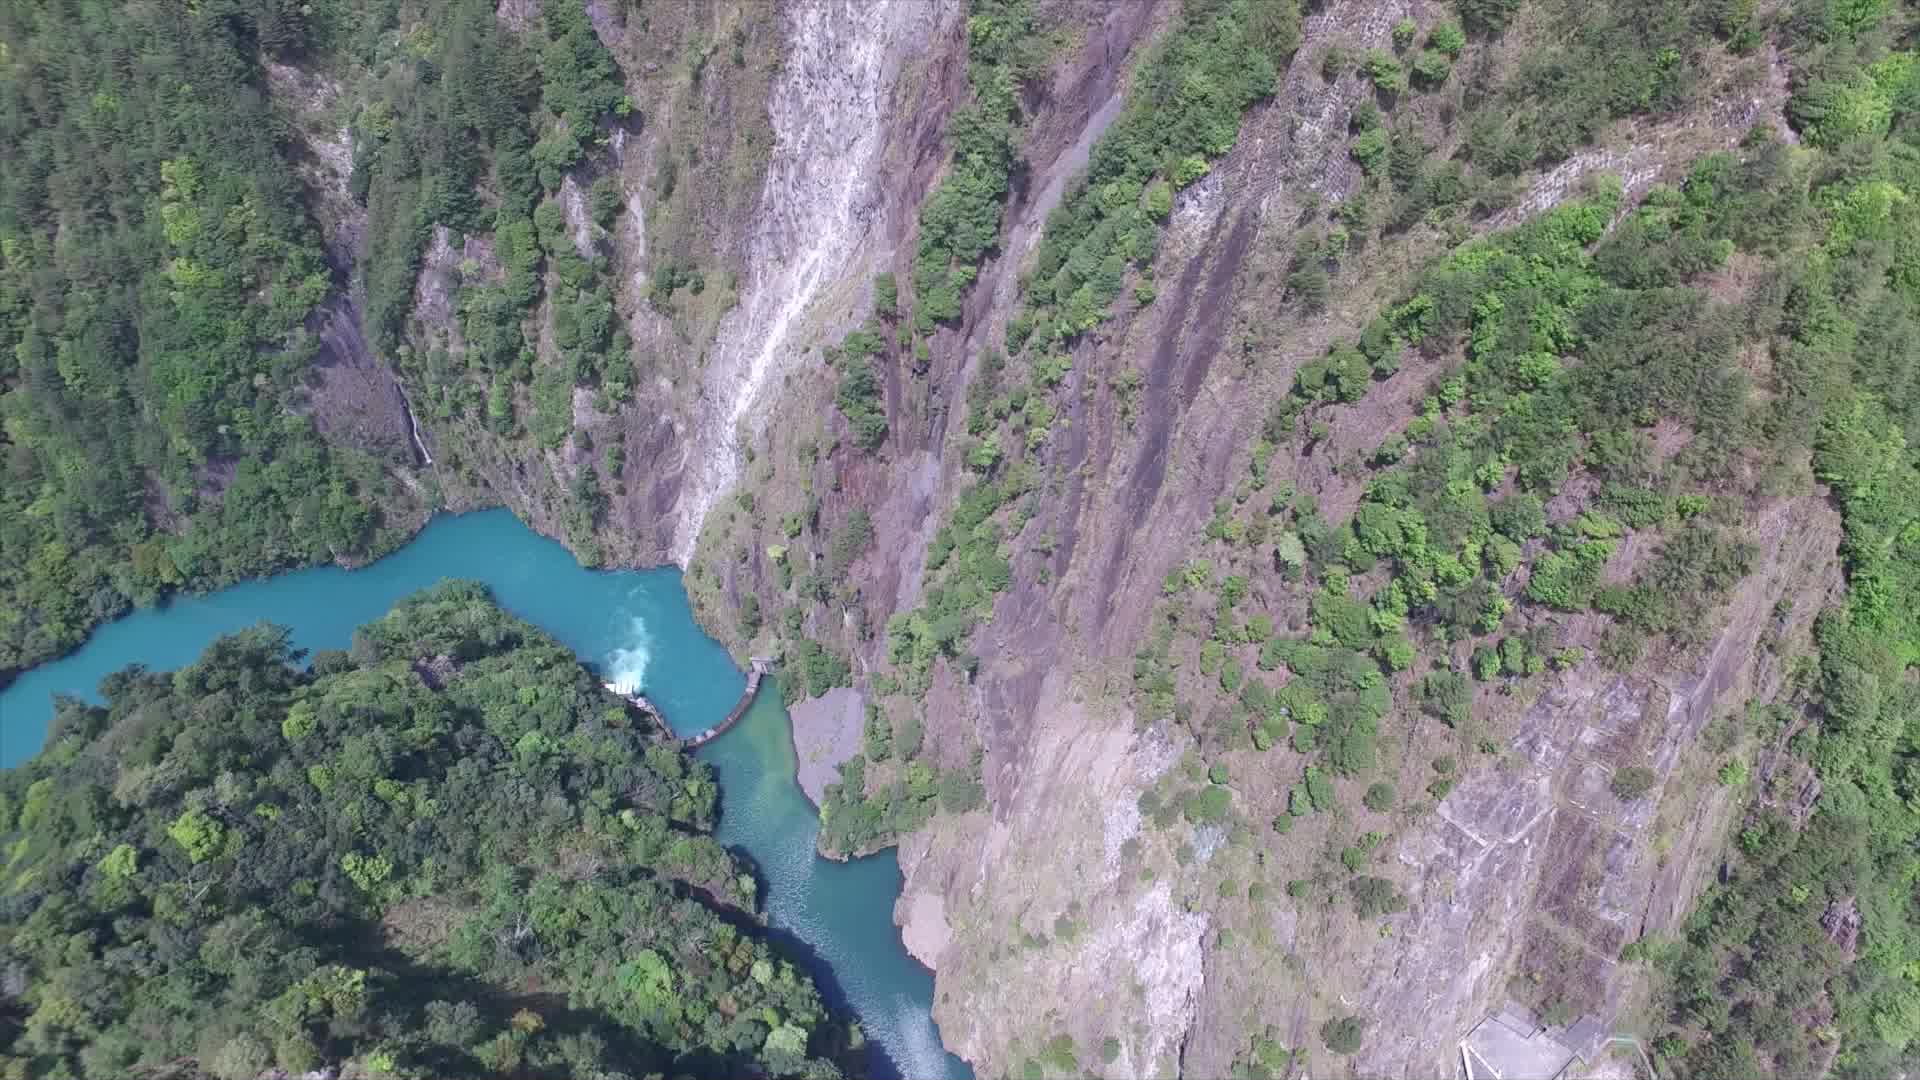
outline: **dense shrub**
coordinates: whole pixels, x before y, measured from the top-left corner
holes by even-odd
[[[1521,0],[1456,0],[1456,4],[1468,29],[1481,34],[1497,34],[1505,28],[1521,5]]]
[[[883,377],[875,368],[871,359],[884,353],[884,339],[880,326],[871,323],[866,327],[848,336],[830,355],[841,371],[835,394],[835,404],[847,419],[852,430],[854,444],[864,450],[875,450],[884,440],[888,431]]]
[[[1579,3],[1574,0],[1550,0],[1545,6],[1553,33],[1559,37],[1555,48],[1523,51],[1518,72],[1500,88],[1499,105],[1508,116],[1514,136],[1535,149],[1537,161],[1553,161],[1592,141],[1606,122],[1632,114],[1673,112],[1692,102],[1698,90],[1707,40],[1697,29],[1707,4],[1700,0],[1619,0],[1606,4]],[[1484,33],[1498,31],[1517,5],[1513,0],[1462,0],[1462,14],[1469,27]]]
[[[1323,1023],[1320,1032],[1323,1043],[1330,1052],[1343,1055],[1357,1054],[1363,1043],[1366,1023],[1361,1017],[1349,1015],[1330,1019]]]
[[[1634,801],[1646,796],[1658,783],[1659,777],[1653,770],[1644,766],[1628,766],[1616,770],[1610,782],[1610,788],[1617,797],[1625,801]]]
[[[1372,919],[1405,911],[1408,905],[1405,897],[1399,894],[1390,881],[1376,876],[1364,875],[1349,879],[1349,890],[1353,898],[1357,914],[1364,919]]]
[[[1161,181],[1181,188],[1200,178],[1234,143],[1243,110],[1274,91],[1278,63],[1297,45],[1297,10],[1291,0],[1222,0],[1191,8],[1146,63],[1129,92],[1123,112],[1093,148],[1086,175],[1048,218],[1019,323],[1023,338],[1009,330],[1009,348],[1038,345],[1043,351],[1089,330],[1105,316],[1130,266],[1147,266],[1155,254],[1165,202],[1154,205]]]
[[[1215,824],[1224,821],[1231,807],[1231,793],[1226,787],[1208,786],[1195,791],[1184,801],[1183,812],[1188,821],[1198,825]]]
[[[949,118],[947,136],[954,155],[948,172],[921,208],[912,275],[916,326],[923,331],[959,317],[961,298],[974,279],[980,261],[998,240],[1000,217],[1020,141],[1019,86],[1035,73],[1049,46],[1035,18],[1033,0],[977,0],[970,7],[968,22],[968,75],[972,98]],[[891,301],[876,307],[892,308]]]

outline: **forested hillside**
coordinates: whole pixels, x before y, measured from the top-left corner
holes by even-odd
[[[575,251],[555,200],[564,172],[604,139],[594,123],[629,113],[619,71],[578,3],[549,4],[526,34],[500,24],[492,4],[455,0],[399,7],[366,2],[170,4],[35,0],[0,9],[0,221],[0,435],[6,470],[0,509],[0,674],[74,647],[96,623],[178,589],[202,589],[296,564],[363,560],[390,550],[422,516],[391,467],[414,465],[412,445],[374,449],[317,436],[311,400],[326,300],[356,296],[365,339],[394,368],[381,382],[416,374],[436,417],[468,414],[502,432],[515,429],[513,390],[532,381],[535,352],[521,325],[547,294],[546,271],[553,270],[559,346],[567,353],[538,395],[542,445],[557,445],[568,434],[567,398],[576,382],[624,398],[633,376],[602,270]],[[351,173],[341,194],[363,219],[364,251],[328,257],[314,205],[294,166],[306,154],[285,104],[269,101],[268,66],[318,64],[347,73],[355,89]],[[436,225],[496,235],[504,272],[461,292],[458,321],[472,347],[460,371],[403,346],[423,249]],[[603,184],[592,204],[596,219],[609,224],[621,199]]]
[[[1920,903],[1914,893],[1920,837],[1920,687],[1912,677],[1920,652],[1920,247],[1920,14],[1910,5],[1797,4],[1778,24],[1797,64],[1788,112],[1805,146],[1768,155],[1781,163],[1732,206],[1762,211],[1750,219],[1736,209],[1727,241],[1770,258],[1773,276],[1735,329],[1770,362],[1769,393],[1736,431],[1777,454],[1806,452],[1843,516],[1847,595],[1818,616],[1813,656],[1799,658],[1793,681],[1773,700],[1749,702],[1735,721],[1760,743],[1764,772],[1730,841],[1726,866],[1676,940],[1657,937],[1629,946],[1629,956],[1655,967],[1666,1011],[1656,1050],[1681,1075],[1732,1079],[1759,1074],[1879,1077],[1912,1070],[1920,1036]],[[1721,781],[1746,787],[1747,764],[1736,756]]]
[[[29,0],[0,7],[0,223],[0,542],[0,674],[34,663],[77,645],[94,624],[178,587],[204,588],[298,563],[371,557],[398,542],[377,511],[387,485],[379,462],[354,449],[322,443],[308,419],[288,409],[317,349],[306,319],[336,284],[287,156],[289,131],[262,92],[262,62],[299,51],[305,40],[305,6],[219,2],[182,9],[170,4]]]
[[[666,744],[549,637],[498,610],[479,586],[453,583],[419,594],[356,633],[351,651],[318,653],[308,670],[281,630],[266,626],[215,642],[195,665],[170,674],[131,669],[107,680],[103,708],[62,701],[44,753],[0,777],[0,1076],[128,1078],[175,1065],[224,1080],[345,1065],[352,1076],[636,1077],[680,1074],[838,1076],[851,1032],[828,1014],[810,978],[757,929],[752,872],[711,838],[718,793],[711,769]]]

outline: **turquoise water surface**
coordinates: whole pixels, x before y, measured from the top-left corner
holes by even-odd
[[[724,649],[694,623],[677,571],[599,572],[583,569],[565,549],[501,510],[437,519],[404,549],[360,571],[324,568],[294,572],[142,611],[99,629],[81,651],[28,672],[0,695],[0,768],[15,765],[39,751],[57,693],[95,699],[100,678],[135,662],[160,671],[188,664],[216,637],[266,620],[289,627],[297,648],[345,648],[355,627],[384,615],[398,599],[447,577],[484,581],[503,607],[543,628],[609,677],[636,679],[683,736],[698,732],[726,715],[746,683]],[[944,1050],[930,1015],[932,976],[905,952],[891,917],[902,879],[893,852],[844,864],[815,857],[816,814],[794,780],[795,756],[777,688],[769,685],[741,724],[698,752],[719,774],[723,796],[719,840],[750,855],[763,878],[770,921],[807,960],[828,998],[856,1013],[864,1032],[884,1053],[871,1062],[878,1074],[919,1078],[972,1077],[965,1063]]]

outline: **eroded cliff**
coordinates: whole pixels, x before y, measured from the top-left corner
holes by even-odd
[[[1239,120],[1236,138],[1174,187],[1149,258],[1120,265],[1129,297],[1003,377],[1012,329],[1025,335],[1045,238],[1150,62],[1184,24],[1219,17],[1208,5],[1038,3],[1046,60],[1019,84],[1018,148],[995,239],[948,319],[914,322],[918,216],[931,191],[957,171],[950,122],[976,100],[968,66],[993,14],[954,3],[858,4],[796,0],[770,22],[726,3],[657,22],[589,7],[636,106],[567,177],[558,200],[579,255],[610,267],[636,377],[625,401],[574,385],[558,444],[458,409],[409,418],[401,381],[384,398],[363,344],[335,333],[314,408],[324,431],[386,444],[420,433],[411,482],[451,508],[501,501],[595,561],[680,564],[708,627],[743,651],[785,647],[792,693],[853,681],[872,701],[860,771],[826,812],[926,804],[898,839],[907,884],[896,911],[910,949],[938,973],[936,1015],[949,1046],[988,1074],[1077,1063],[1115,1075],[1224,1075],[1271,1044],[1318,1048],[1323,1021],[1364,1016],[1370,1035],[1356,1055],[1315,1059],[1314,1072],[1421,1075],[1451,1070],[1456,1039],[1510,995],[1614,1022],[1632,1013],[1645,980],[1616,962],[1626,942],[1674,929],[1711,873],[1735,798],[1711,783],[1715,718],[1780,689],[1782,663],[1838,589],[1838,521],[1800,459],[1767,483],[1728,479],[1724,523],[1753,542],[1737,588],[1698,599],[1699,631],[1661,639],[1636,660],[1604,667],[1609,614],[1559,615],[1527,597],[1553,528],[1594,530],[1595,485],[1576,480],[1492,583],[1506,630],[1567,661],[1481,676],[1459,721],[1423,714],[1424,672],[1466,672],[1483,661],[1469,637],[1437,635],[1420,667],[1382,660],[1391,707],[1366,770],[1338,771],[1339,809],[1297,812],[1320,767],[1313,735],[1262,734],[1237,686],[1277,667],[1250,637],[1219,644],[1219,623],[1182,597],[1199,564],[1234,573],[1270,636],[1324,631],[1286,540],[1257,544],[1252,563],[1220,541],[1251,497],[1288,521],[1346,523],[1372,497],[1383,443],[1432,421],[1463,348],[1395,338],[1364,388],[1282,434],[1307,373],[1406,300],[1421,268],[1450,251],[1592,197],[1615,229],[1645,197],[1758,130],[1787,138],[1784,66],[1770,42],[1743,58],[1712,45],[1685,101],[1604,118],[1569,156],[1541,150],[1486,181],[1474,206],[1404,208],[1440,161],[1484,161],[1468,124],[1563,12],[1525,9],[1507,35],[1476,34],[1413,90],[1368,65],[1441,54],[1450,8],[1372,0],[1331,0],[1306,14],[1271,87]],[[422,260],[408,341],[416,353],[463,354],[460,289],[506,276],[489,237],[438,229]],[[909,672],[900,628],[953,587],[941,566],[971,534],[1007,568],[950,647]],[[882,436],[865,446],[847,410],[848,340],[864,325],[882,333],[868,348]],[[1613,526],[1602,579],[1633,582],[1660,536]],[[318,199],[346,181],[340,148],[317,121],[308,130]],[[1649,470],[1670,465],[1692,430],[1647,416]],[[1210,778],[1230,791],[1226,812],[1156,813]],[[551,300],[530,316],[534,368],[558,363]],[[1003,479],[1016,496],[951,534],[958,507]],[[1337,579],[1385,595],[1386,577],[1349,550]],[[1375,910],[1348,906],[1341,862],[1385,895]],[[336,250],[351,255],[361,223],[350,208],[325,216]],[[1731,308],[1752,288],[1734,264],[1706,287]],[[1641,766],[1657,774],[1652,791],[1623,800],[1610,778]],[[1009,450],[974,419],[997,408],[1024,447]],[[585,193],[610,179],[619,209],[596,222]],[[511,389],[511,414],[537,412],[537,380]],[[704,263],[704,292],[657,285]],[[1171,667],[1166,698],[1143,690],[1154,663]],[[1520,489],[1504,472],[1482,482],[1488,501]],[[700,73],[729,38],[733,68]],[[296,72],[275,87],[321,102]],[[582,515],[582,490],[611,491]]]

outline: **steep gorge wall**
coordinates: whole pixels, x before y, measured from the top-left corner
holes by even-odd
[[[1362,1074],[1413,1075],[1442,1065],[1465,1030],[1509,995],[1509,979],[1533,979],[1607,1025],[1621,1018],[1636,984],[1616,963],[1622,946],[1646,935],[1673,932],[1715,870],[1714,857],[1732,796],[1690,759],[1705,727],[1717,717],[1775,693],[1785,677],[1782,643],[1804,640],[1822,603],[1839,595],[1838,516],[1819,494],[1775,501],[1755,515],[1762,554],[1720,621],[1724,628],[1698,653],[1620,676],[1588,664],[1556,680],[1521,711],[1497,767],[1470,775],[1437,809],[1440,820],[1406,835],[1391,855],[1413,906],[1386,941],[1363,925],[1338,928],[1346,956],[1321,989],[1374,1020],[1372,1037],[1354,1065]],[[1662,777],[1663,787],[1647,798],[1625,803],[1608,788],[1615,769],[1644,760]],[[1792,600],[1784,617],[1777,603]]]
[[[1699,852],[1712,850],[1725,805],[1676,787],[1672,821],[1652,821],[1653,799],[1630,812],[1604,791],[1611,769],[1650,752],[1663,775],[1683,764],[1706,719],[1780,677],[1754,643],[1774,601],[1798,595],[1803,615],[1836,580],[1833,513],[1815,496],[1755,509],[1768,545],[1703,660],[1679,657],[1625,680],[1579,671],[1518,716],[1496,701],[1481,703],[1510,750],[1444,804],[1438,817],[1405,828],[1388,858],[1395,880],[1411,879],[1413,906],[1385,939],[1347,912],[1254,911],[1279,951],[1229,948],[1189,883],[1140,879],[1138,794],[1177,762],[1184,743],[1162,717],[1134,715],[1125,674],[1165,579],[1220,497],[1231,494],[1263,418],[1298,366],[1361,328],[1409,271],[1446,241],[1417,231],[1368,255],[1364,270],[1339,281],[1328,313],[1275,324],[1277,288],[1303,212],[1350,192],[1359,172],[1347,153],[1346,114],[1372,91],[1358,78],[1327,83],[1316,71],[1326,42],[1381,48],[1409,5],[1333,2],[1307,20],[1306,40],[1274,101],[1251,112],[1234,153],[1179,199],[1155,274],[1161,297],[1147,310],[1114,316],[1074,351],[1066,432],[1050,450],[1046,493],[1028,530],[1053,538],[1051,548],[1015,558],[1015,582],[974,639],[980,670],[971,682],[937,679],[927,715],[955,743],[984,745],[991,813],[941,820],[900,848],[908,885],[896,912],[916,954],[940,972],[936,1015],[951,1046],[988,1070],[1012,1071],[1059,1033],[1085,1049],[1121,1032],[1116,1075],[1224,1075],[1251,1036],[1272,1025],[1287,1046],[1316,1046],[1320,1020],[1350,1012],[1371,1020],[1367,1050],[1350,1064],[1362,1074],[1412,1075],[1451,1070],[1453,1042],[1508,993],[1508,981],[1563,964],[1562,937],[1592,963],[1576,975],[1598,1017],[1612,1019],[1629,989],[1612,964],[1621,942],[1674,925],[1706,874]],[[1340,465],[1411,414],[1433,367],[1411,366],[1338,418],[1327,447],[1272,467],[1337,521],[1356,505],[1361,481]],[[1690,117],[1611,133],[1633,143],[1629,198],[1742,135],[1758,113],[1779,116],[1776,90],[1733,116]],[[905,506],[876,515],[877,554],[862,565],[861,588],[891,611],[909,606],[931,521]],[[1598,153],[1533,179],[1525,202],[1481,228],[1506,227],[1577,192],[1577,180],[1614,160]],[[1461,827],[1491,795],[1514,828],[1489,839]],[[1144,378],[1138,417],[1122,421],[1115,381],[1130,367]],[[1017,199],[1005,257],[982,273],[983,282],[1026,256]],[[1006,314],[1010,298],[997,292],[985,311],[969,312],[967,343]],[[957,491],[959,470],[949,463],[939,486]],[[1805,617],[1770,632],[1804,633]]]
[[[836,289],[860,288],[871,265],[891,255],[882,214],[891,194],[896,213],[903,208],[878,160],[889,140],[886,121],[896,108],[895,84],[906,60],[949,31],[960,12],[958,3],[867,4],[840,0],[795,6],[786,13],[788,52],[770,107],[776,140],[754,221],[748,282],[740,307],[729,315],[702,378],[699,411],[688,449],[695,470],[678,511],[672,558],[683,566],[692,558],[702,525],[714,503],[738,478],[745,442],[766,421],[775,401],[774,388],[809,343],[809,310]]]
[[[400,470],[422,504],[458,510],[504,503],[540,530],[581,548],[584,537],[569,529],[569,486],[581,471],[595,471],[613,498],[590,540],[594,558],[618,566],[688,561],[713,503],[728,492],[744,461],[744,441],[774,411],[783,379],[864,296],[872,265],[888,256],[918,200],[886,159],[918,132],[913,105],[934,90],[901,79],[955,35],[958,2],[870,5],[844,0],[795,0],[770,24],[757,21],[754,4],[614,15],[605,5],[587,5],[596,32],[624,68],[635,117],[605,127],[601,146],[564,179],[558,199],[582,258],[604,257],[614,270],[622,321],[635,346],[633,399],[609,408],[586,389],[575,389],[571,441],[555,450],[536,447],[522,428],[499,432],[473,412],[419,416],[417,446],[401,389],[361,336],[339,333],[338,319],[322,313],[323,352],[309,406],[321,428],[339,438],[417,450],[416,469]],[[275,99],[300,129],[304,180],[344,293],[327,312],[358,310],[350,283],[365,249],[366,210],[347,195],[353,136],[339,121],[359,107],[365,90],[320,72],[275,63],[268,68]],[[458,313],[462,287],[503,276],[489,235],[457,236],[438,226],[422,255],[408,347],[458,358],[464,349]],[[649,285],[662,260],[687,257],[691,247],[719,285],[666,309],[650,302]],[[608,230],[587,217],[585,190],[601,177],[612,177],[624,195],[625,211]],[[501,4],[502,24],[524,35],[538,26],[539,4]],[[540,341],[536,367],[552,363],[552,311],[544,303],[528,330]],[[624,447],[628,477],[616,483],[601,453],[610,443]],[[717,50],[731,32],[734,57],[686,63]],[[518,388],[513,409],[523,419],[533,407],[527,388]],[[676,171],[683,194],[669,205]],[[920,109],[936,125],[943,109]]]
[[[1118,315],[1079,342],[1032,532],[1054,543],[1017,555],[1014,582],[976,635],[977,678],[941,669],[927,702],[928,738],[943,765],[983,747],[989,811],[940,819],[901,845],[906,887],[897,910],[912,951],[937,971],[936,1018],[950,1047],[987,1072],[1012,1072],[1051,1035],[1069,1033],[1083,1049],[1123,1031],[1115,1075],[1225,1075],[1250,1032],[1275,1024],[1288,1045],[1305,1046],[1330,1012],[1359,1011],[1375,1021],[1360,1071],[1411,1074],[1449,1068],[1449,1046],[1531,961],[1574,956],[1618,1008],[1611,956],[1642,929],[1671,926],[1704,873],[1695,855],[1723,810],[1709,799],[1671,823],[1606,801],[1606,774],[1630,749],[1676,765],[1717,704],[1778,677],[1753,648],[1769,605],[1789,588],[1818,590],[1833,580],[1831,512],[1809,497],[1761,509],[1768,545],[1706,660],[1621,679],[1583,668],[1494,721],[1514,730],[1499,764],[1474,774],[1427,821],[1399,832],[1388,858],[1413,903],[1386,940],[1347,913],[1272,907],[1265,930],[1278,951],[1222,949],[1221,924],[1178,877],[1142,878],[1140,793],[1180,763],[1188,737],[1166,717],[1135,715],[1126,671],[1162,589],[1218,497],[1231,492],[1266,412],[1300,365],[1360,328],[1411,268],[1447,241],[1427,231],[1385,242],[1320,315],[1278,318],[1276,296],[1303,215],[1350,192],[1359,173],[1346,151],[1348,111],[1372,92],[1358,77],[1327,81],[1317,71],[1324,45],[1383,46],[1396,19],[1425,8],[1392,0],[1333,0],[1307,19],[1304,43],[1274,98],[1249,113],[1234,152],[1179,198],[1155,270],[1159,301]],[[781,10],[785,59],[767,102],[773,142],[749,217],[734,223],[742,256],[738,303],[692,346],[645,306],[648,179],[662,142],[648,128],[616,134],[609,166],[623,176],[630,213],[603,242],[630,280],[622,312],[656,359],[631,404],[608,416],[577,396],[575,426],[625,445],[632,479],[605,527],[610,562],[683,564],[710,626],[738,643],[729,617],[745,596],[770,594],[772,520],[815,492],[829,520],[866,508],[876,537],[846,583],[866,611],[867,631],[809,615],[808,632],[846,644],[861,671],[884,654],[884,618],[916,603],[934,526],[966,482],[953,437],[980,354],[1004,327],[1043,224],[1121,104],[1131,70],[1177,4],[1061,5],[1075,34],[1031,99],[1024,169],[1010,198],[1000,253],[984,264],[959,325],[931,334],[923,373],[888,372],[890,436],[883,456],[840,448],[793,474],[801,442],[833,443],[832,374],[814,353],[864,317],[873,272],[892,267],[905,281],[915,209],[940,167],[943,118],[965,91],[960,3],[802,1]],[[426,421],[427,444],[464,447],[472,475],[445,484],[452,506],[504,501],[549,534],[563,532],[555,502],[576,470],[596,468],[597,455],[570,447],[542,453],[453,423]],[[1360,481],[1340,464],[1410,413],[1433,367],[1404,370],[1343,418],[1323,449],[1274,462],[1275,472],[1339,519],[1359,500]],[[1633,149],[1632,195],[1745,123],[1651,131]],[[487,259],[471,241],[430,251],[420,299],[424,323],[446,333],[445,298],[463,258]],[[1616,160],[1597,154],[1540,177],[1517,213],[1539,212],[1570,192],[1579,173]],[[1132,370],[1142,379],[1137,415],[1122,417],[1120,377]],[[760,508],[736,512],[733,494],[752,478]],[[1203,866],[1226,842],[1202,837]]]
[[[1142,830],[1137,795],[1179,759],[1183,740],[1159,717],[1133,716],[1123,667],[1141,636],[1163,579],[1253,443],[1277,374],[1229,370],[1220,362],[1235,333],[1236,300],[1257,247],[1283,250],[1305,194],[1339,197],[1354,171],[1344,152],[1345,110],[1365,92],[1353,83],[1326,85],[1315,72],[1318,41],[1336,34],[1383,36],[1400,12],[1382,4],[1333,4],[1308,21],[1307,39],[1274,102],[1256,109],[1228,161],[1179,199],[1156,273],[1162,297],[1142,313],[1117,317],[1075,350],[1069,428],[1050,465],[1056,481],[1039,522],[1058,543],[1001,601],[975,646],[982,659],[974,691],[930,708],[942,724],[965,723],[987,748],[991,820],[942,821],[901,847],[908,883],[898,910],[917,955],[940,971],[936,1017],[954,1049],[990,1069],[1011,1069],[1056,1031],[1094,1047],[1107,1032],[1129,1031],[1111,1068],[1117,1075],[1224,1074],[1241,1031],[1239,1017],[1203,1032],[1213,920],[1189,903],[1181,882],[1140,882],[1138,858],[1125,852]],[[1334,327],[1368,316],[1357,303],[1299,334],[1288,351],[1293,363],[1316,354]],[[1143,374],[1142,406],[1133,424],[1121,420],[1113,380],[1129,366]],[[1022,935],[1050,936],[1062,917],[1087,925],[1087,938],[1032,948]],[[1194,1041],[1214,1051],[1189,1062]],[[1010,243],[1008,259],[1028,254]]]

